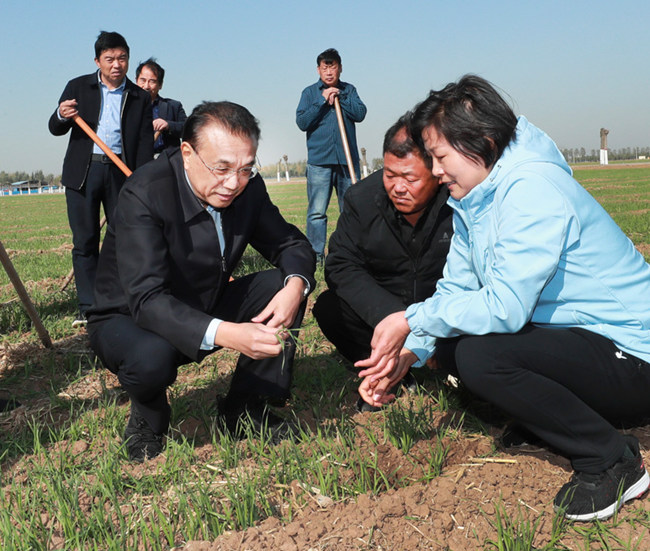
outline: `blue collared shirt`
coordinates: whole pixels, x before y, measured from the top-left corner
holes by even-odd
[[[321,166],[335,164],[346,165],[347,163],[334,106],[329,104],[321,94],[327,85],[320,80],[304,89],[296,113],[296,122],[299,128],[307,133],[308,163]],[[340,95],[339,99],[350,150],[355,169],[359,171],[359,158],[356,139],[355,124],[364,120],[367,110],[365,105],[358,96],[356,89],[353,85],[339,80]]]
[[[121,116],[122,100],[125,88],[126,77],[119,87],[111,91],[102,81],[98,70],[97,75],[102,96],[102,100],[98,125],[97,130],[97,134],[108,147],[115,153],[119,155],[122,151],[121,132]],[[95,143],[92,152],[98,154],[103,154],[103,150]]]

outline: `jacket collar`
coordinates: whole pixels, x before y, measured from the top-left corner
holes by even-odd
[[[177,186],[180,203],[183,213],[183,221],[186,223],[202,213],[207,212],[199,200],[194,194],[189,184],[185,173],[181,151],[179,147],[170,150],[166,150],[162,152],[159,158],[165,159],[169,162]]]

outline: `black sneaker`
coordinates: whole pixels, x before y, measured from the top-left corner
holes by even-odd
[[[650,478],[644,466],[643,458],[640,453],[638,440],[630,435],[624,435],[627,445],[632,453],[632,457],[623,456],[620,460],[607,470],[598,474],[589,474],[581,472],[575,472],[570,481],[561,488],[554,500],[554,509],[562,513],[568,519],[580,521],[602,520],[610,517],[616,513],[625,502],[641,497],[648,489],[650,485]]]
[[[283,440],[297,436],[299,432],[299,425],[278,415],[272,411],[265,400],[249,400],[234,405],[228,404],[226,398],[218,398],[218,418],[220,430],[228,433],[237,440],[241,440],[251,436],[256,437],[269,436],[271,443],[276,444]]]
[[[153,432],[146,421],[132,404],[129,420],[126,427],[123,440],[127,449],[129,460],[141,463],[148,459],[152,459],[159,455],[163,450],[163,434],[157,434]]]

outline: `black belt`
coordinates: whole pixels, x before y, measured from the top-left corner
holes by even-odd
[[[109,156],[102,154],[92,154],[91,159],[92,162],[99,162],[103,164],[112,164],[113,162],[110,158]]]

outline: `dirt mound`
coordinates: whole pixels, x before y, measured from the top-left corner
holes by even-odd
[[[485,542],[497,540],[497,522],[504,526],[528,526],[535,533],[534,546],[543,546],[552,541],[555,531],[552,501],[560,486],[570,478],[571,468],[567,460],[546,450],[510,454],[505,452],[489,458],[481,457],[492,448],[493,441],[489,436],[451,442],[444,474],[428,482],[388,491],[380,496],[360,495],[357,500],[338,504],[318,496],[289,523],[285,525],[275,518],[268,518],[256,526],[241,532],[227,532],[212,542],[200,541],[189,542],[182,548],[188,551],[265,551],[271,549],[283,551],[305,551],[328,550],[347,551],[363,549],[392,550],[452,550],[457,551],[483,549]],[[650,549],[650,537],[645,528],[633,528],[634,523],[618,522],[611,527],[611,536],[629,544],[625,549]],[[624,521],[643,511],[650,512],[650,499],[642,499],[629,504],[620,512],[619,519]],[[578,531],[561,540],[567,549],[579,548],[582,539]],[[650,431],[647,427],[633,431],[646,450],[650,445]],[[646,463],[650,455],[644,450]]]

